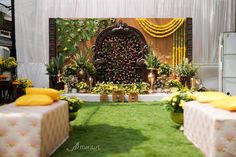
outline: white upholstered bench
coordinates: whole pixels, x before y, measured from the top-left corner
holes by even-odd
[[[0,107],[0,157],[14,157],[18,156],[31,157],[46,157],[50,155],[68,138],[69,132],[68,107],[67,101],[58,101],[49,106],[45,106],[29,107],[31,106],[23,107],[15,107],[14,103],[6,105]]]
[[[208,157],[236,157],[236,112],[232,112],[216,108],[207,104],[201,104],[197,102],[193,101],[185,103],[184,112],[184,133],[187,138],[196,146]]]

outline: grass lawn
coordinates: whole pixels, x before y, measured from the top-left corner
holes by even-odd
[[[77,119],[71,122],[72,130],[70,133],[70,137],[51,157],[204,157],[204,155],[188,141],[181,131],[178,130],[176,125],[169,119],[169,112],[163,110],[159,102],[126,103],[91,103],[87,102],[79,112]]]

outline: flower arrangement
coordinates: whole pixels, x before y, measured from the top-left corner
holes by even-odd
[[[168,98],[170,99],[165,102],[165,109],[168,111],[179,113],[183,113],[184,105],[185,102],[194,100],[197,98],[189,91],[183,90],[172,94],[172,96]]]
[[[80,82],[76,84],[76,87],[80,90],[85,90],[89,88],[89,87],[86,82]]]
[[[19,88],[20,88],[24,89],[28,87],[32,87],[32,81],[30,79],[26,78],[20,78],[22,79],[18,79],[12,82],[13,85],[15,85]]]
[[[74,75],[76,74],[76,70],[77,70],[76,66],[72,64],[68,64],[64,66],[65,70],[64,68],[64,74],[65,76]]]
[[[135,92],[141,94],[147,94],[149,89],[148,86],[148,84],[144,82],[140,83],[126,84],[115,84],[111,82],[106,83],[102,82],[103,83],[97,83],[93,89],[92,91],[93,93],[104,94],[112,94],[112,91],[115,90],[121,90],[125,92],[123,93],[127,93],[126,94]]]
[[[167,83],[167,87],[170,88],[178,88],[176,89],[180,90],[184,87],[183,86],[180,81],[175,79],[176,80],[169,80]]]
[[[2,69],[11,70],[13,67],[14,69],[17,65],[16,60],[14,57],[9,57],[9,58],[5,60],[2,58],[0,58],[0,67],[4,68]]]
[[[73,75],[68,75],[70,76],[62,77],[62,82],[63,82],[68,85],[69,88],[76,88],[76,86],[78,82],[78,78]]]
[[[4,60],[1,56],[0,59],[0,68],[3,66]]]
[[[67,101],[69,106],[69,112],[72,113],[73,112],[77,112],[81,107],[82,109],[82,107],[84,103],[80,98],[73,96],[71,97],[61,96],[61,98],[59,99]]]
[[[164,75],[169,76],[171,72],[172,69],[171,68],[169,64],[161,64],[160,66],[159,73],[160,75]]]

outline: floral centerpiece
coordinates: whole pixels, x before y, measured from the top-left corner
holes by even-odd
[[[184,106],[185,102],[194,100],[196,99],[195,97],[190,91],[186,90],[183,90],[172,94],[167,100],[164,104],[166,110],[169,111],[170,111],[171,117],[172,120],[178,124],[183,124],[183,116]]]
[[[0,74],[4,74],[2,75],[6,76],[7,79],[10,80],[12,79],[12,69],[16,67],[17,66],[16,59],[13,57],[9,57],[6,59],[4,60],[1,56],[0,59]]]
[[[170,65],[168,64],[161,64],[160,67],[159,71],[159,75],[164,75],[169,76],[171,74],[171,70],[172,70]]]
[[[76,86],[79,90],[81,92],[86,92],[87,89],[89,89],[89,87],[86,82],[80,82],[76,84]]]
[[[32,87],[32,81],[30,79],[26,78],[20,78],[22,79],[18,79],[12,82],[13,85],[17,86],[17,88],[23,88],[21,89],[25,90],[25,88],[30,87]]]
[[[20,78],[22,79],[17,79],[12,82],[13,87],[17,88],[16,89],[16,97],[14,98],[17,98],[25,94],[25,89],[29,87],[32,87],[33,85],[31,80],[27,78]]]
[[[71,97],[61,96],[61,100],[64,100],[68,102],[69,108],[68,107],[69,113],[69,120],[71,121],[75,119],[77,115],[77,111],[82,108],[82,107],[84,103],[80,98],[73,96]]]
[[[175,79],[172,79],[168,81],[166,85],[167,85],[168,88],[176,88],[178,91],[182,89],[183,87],[183,86],[179,80]]]
[[[9,71],[17,66],[16,59],[13,57],[9,57],[9,58],[5,60],[1,59],[0,58],[1,62],[0,60],[0,65],[2,66],[3,70],[9,70]]]
[[[4,67],[3,66],[4,60],[1,56],[0,58],[0,68]]]

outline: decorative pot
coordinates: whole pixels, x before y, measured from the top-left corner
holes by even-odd
[[[183,116],[183,112],[170,112],[170,116],[173,122],[178,123],[176,124],[182,125],[184,121]]]
[[[76,88],[72,88],[71,91],[73,93],[77,93],[77,89]]]
[[[77,116],[77,112],[69,112],[69,121],[71,121],[75,120]]]
[[[79,80],[84,80],[86,77],[86,71],[84,69],[80,69],[80,71],[78,73]]]
[[[108,95],[106,94],[100,94],[100,102],[108,102]]]
[[[191,78],[186,76],[180,76],[180,81],[182,85],[187,86],[190,90],[191,86]]]
[[[79,93],[86,93],[88,91],[85,89],[81,89],[80,88]]]
[[[150,84],[150,88],[149,93],[153,93],[154,92],[154,88],[155,76],[153,72],[153,70],[156,70],[154,68],[150,68],[150,71],[148,75],[148,81]]]

